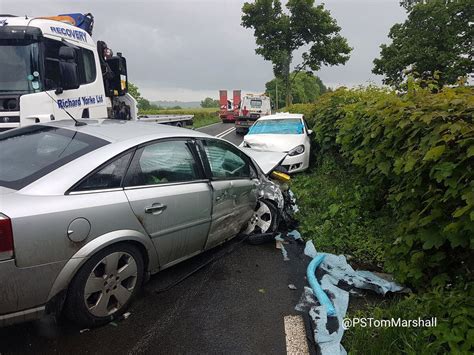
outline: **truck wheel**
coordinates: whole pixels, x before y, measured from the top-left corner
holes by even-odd
[[[135,246],[127,244],[116,244],[105,249],[92,256],[81,268],[76,275],[70,285],[66,301],[65,311],[68,318],[82,326],[91,327],[103,325],[120,317],[126,310],[142,286],[144,270],[143,258],[140,252]]]
[[[247,241],[251,244],[260,244],[274,240],[273,233],[277,230],[279,222],[279,214],[277,208],[272,201],[265,199],[258,201],[254,214],[249,221],[247,226],[243,233],[249,236]]]

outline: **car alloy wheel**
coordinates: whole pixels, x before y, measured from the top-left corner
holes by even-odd
[[[134,258],[129,254],[125,252],[115,252],[106,256],[94,267],[87,280],[84,292],[84,299],[87,308],[91,314],[97,317],[105,317],[111,315],[124,306],[131,297],[136,284],[138,275],[137,264]]]
[[[243,233],[249,235],[249,234],[262,233],[272,232],[273,221],[274,219],[273,213],[271,209],[267,203],[262,201],[258,201],[257,206],[253,215],[249,221],[247,227]]]
[[[105,324],[118,318],[124,313],[139,291],[144,279],[145,268],[143,255],[137,246],[126,243],[118,243],[107,247],[90,257],[79,270],[69,286],[64,310],[68,318],[85,327],[92,327]]]

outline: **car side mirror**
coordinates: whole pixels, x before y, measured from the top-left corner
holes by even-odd
[[[312,130],[307,130],[307,132],[308,136],[312,136],[314,133],[314,131]]]

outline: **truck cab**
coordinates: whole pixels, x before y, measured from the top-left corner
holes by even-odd
[[[265,95],[251,95],[250,94],[243,96],[241,101],[239,110],[239,114],[235,122],[236,134],[245,134],[255,121],[261,117],[271,114],[271,102],[269,97]]]
[[[119,52],[115,57],[104,42],[95,43],[87,30],[75,25],[75,18],[67,15],[49,18],[34,18],[0,15],[0,131],[45,121],[75,118],[103,118],[136,119],[137,115],[136,101],[127,92],[128,87],[126,61]]]

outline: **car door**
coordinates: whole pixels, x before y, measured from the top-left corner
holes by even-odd
[[[212,220],[208,238],[205,248],[207,249],[219,244],[230,238],[234,237],[246,224],[252,215],[254,211],[257,201],[256,174],[255,169],[250,160],[242,151],[230,144],[221,140],[203,139],[199,141],[199,146],[202,151],[205,158],[205,166],[211,179],[213,207],[212,210]]]
[[[136,152],[124,181],[124,190],[134,212],[138,219],[152,239],[158,254],[161,267],[168,266],[202,251],[205,244],[210,225],[212,204],[211,197],[211,188],[208,182],[204,177],[201,164],[197,156],[192,141],[184,139],[167,139],[153,142],[139,148]]]

